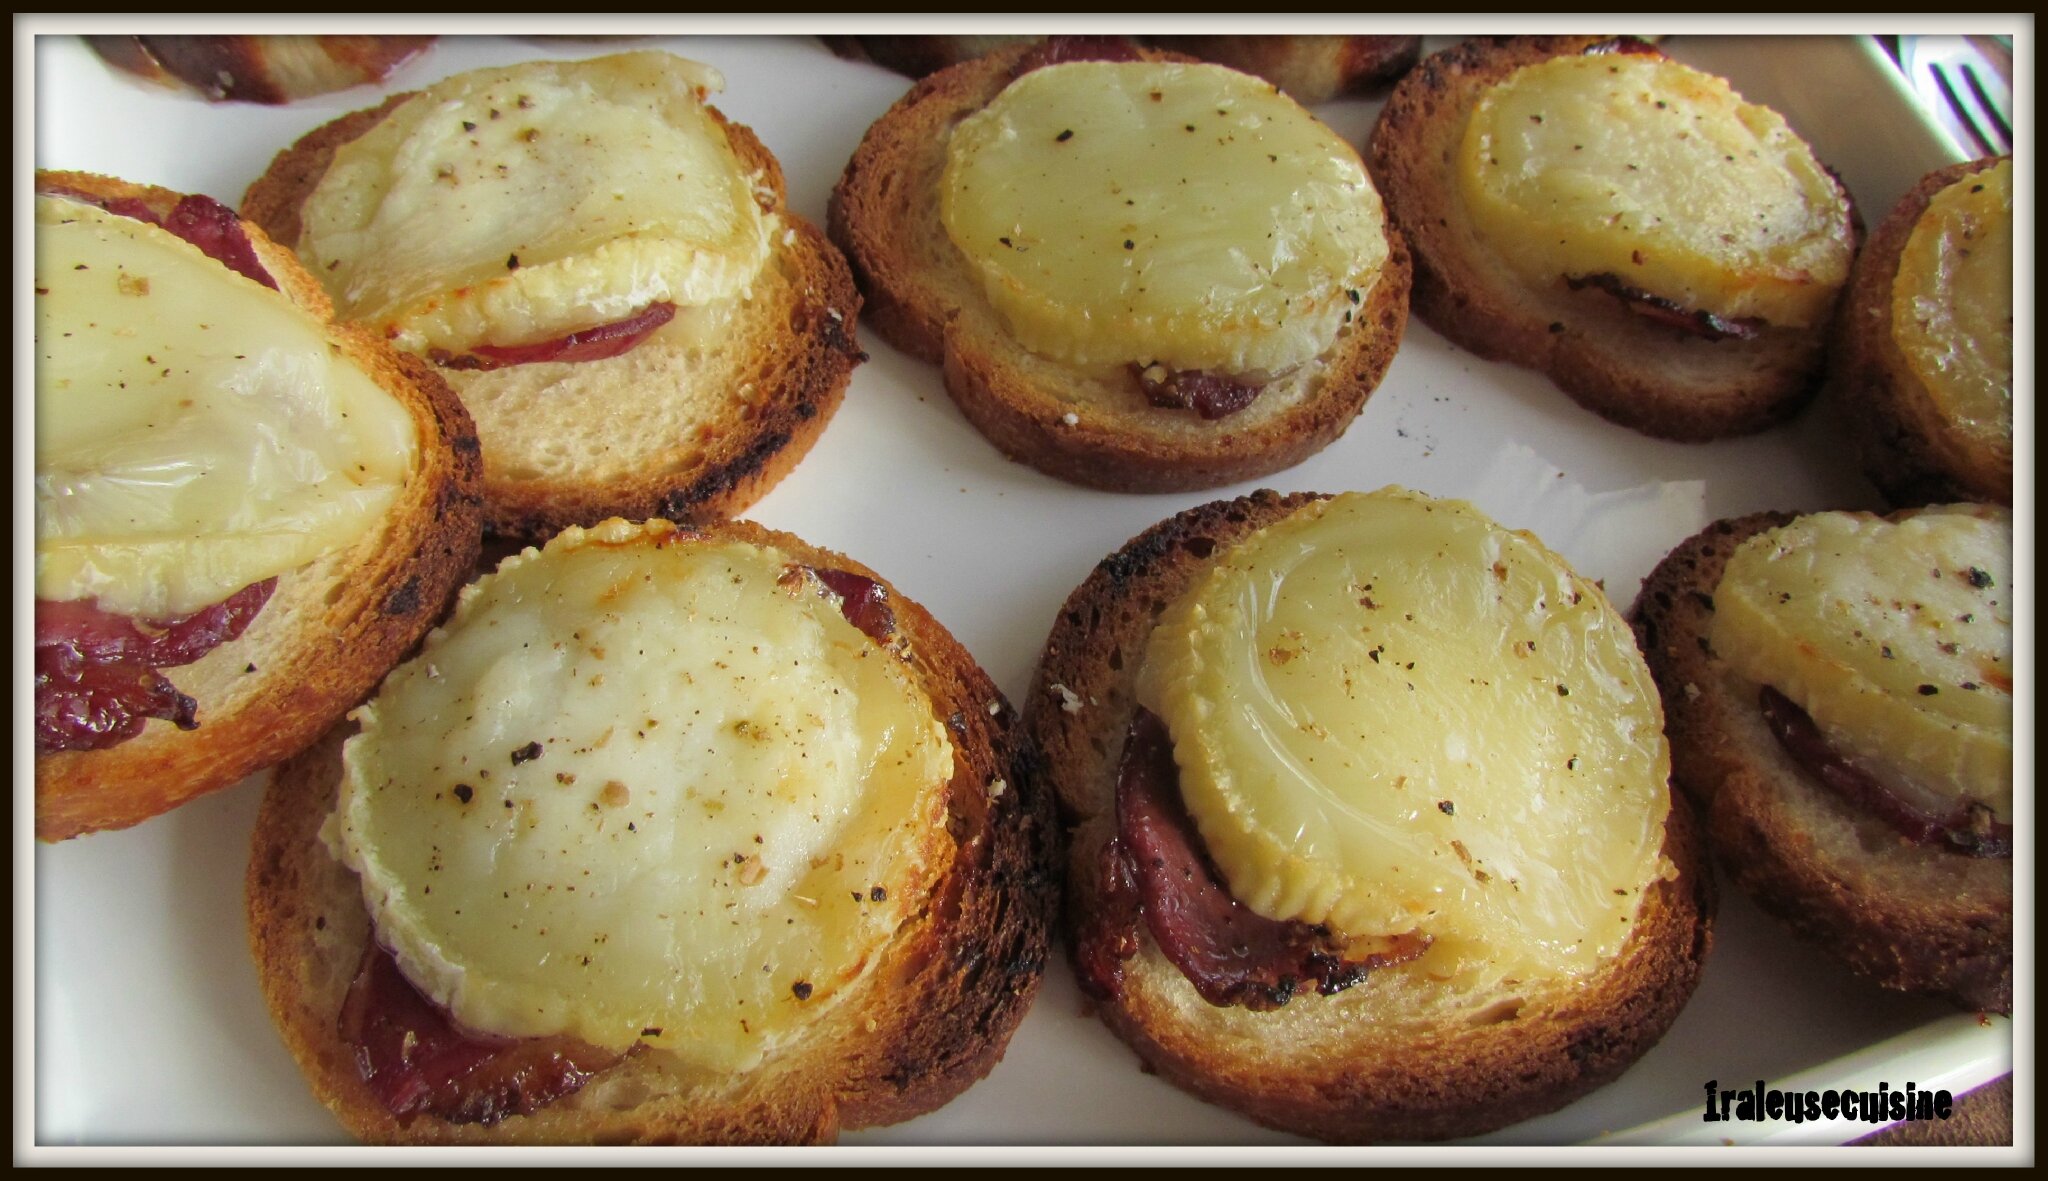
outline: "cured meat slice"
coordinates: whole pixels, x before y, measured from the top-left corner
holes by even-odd
[[[194,194],[183,196],[167,216],[160,216],[141,199],[133,197],[101,198],[59,185],[39,185],[38,194],[53,195],[92,204],[108,212],[156,225],[193,245],[223,265],[276,291],[280,288],[261,262],[253,245],[235,212],[210,197]]]
[[[632,317],[565,335],[549,341],[513,346],[475,345],[469,354],[453,355],[441,349],[430,352],[430,359],[446,368],[469,370],[490,370],[540,362],[578,362],[608,359],[628,352],[673,318],[676,309],[673,303],[658,302]]]
[[[810,570],[826,587],[839,597],[841,612],[852,625],[879,643],[887,644],[896,629],[896,622],[884,588],[873,580],[849,571],[814,567]]]
[[[626,1053],[606,1050],[570,1037],[514,1038],[475,1033],[462,1029],[406,979],[388,952],[373,942],[346,997],[340,1019],[340,1036],[354,1049],[359,1073],[388,1111],[399,1117],[427,1114],[454,1123],[493,1124],[509,1116],[528,1114],[582,1088],[594,1075],[621,1060]]]
[[[1406,936],[1387,950],[1352,960],[1326,927],[1268,919],[1237,903],[1208,863],[1197,830],[1180,801],[1170,739],[1163,721],[1144,709],[1135,714],[1120,766],[1117,791],[1118,835],[1104,847],[1107,912],[1137,910],[1162,951],[1210,1004],[1262,1011],[1285,1006],[1304,983],[1325,996],[1359,984],[1371,970],[1414,958],[1426,948],[1426,938]],[[1080,957],[1084,982],[1114,995],[1122,961],[1136,950],[1136,943],[1104,923],[1086,933]]]
[[[109,748],[138,734],[148,718],[160,718],[188,731],[198,725],[195,700],[181,693],[156,670],[192,663],[214,648],[239,636],[267,601],[277,582],[273,577],[245,588],[225,600],[191,614],[160,621],[139,621],[102,611],[90,601],[36,603],[36,749],[39,754]]]
[[[2009,859],[2012,855],[2012,828],[1995,820],[1990,809],[1980,804],[1966,804],[1949,816],[1937,816],[1904,799],[1834,748],[1805,711],[1771,686],[1761,687],[1758,703],[1765,720],[1780,745],[1811,779],[1853,806],[1880,818],[1915,845],[1938,845],[1965,856]]]
[[[1146,366],[1132,366],[1142,389],[1152,405],[1193,410],[1204,420],[1213,420],[1229,416],[1250,406],[1263,390],[1263,385],[1237,377],[1200,370],[1173,370],[1157,364]]]

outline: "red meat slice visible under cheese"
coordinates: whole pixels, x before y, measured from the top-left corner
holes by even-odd
[[[507,1038],[464,1030],[406,979],[387,950],[372,943],[345,999],[338,1033],[354,1050],[360,1075],[387,1110],[400,1118],[426,1114],[454,1123],[493,1124],[508,1116],[528,1114],[582,1088],[594,1075],[622,1060],[626,1052],[606,1050],[570,1037]]]
[[[97,206],[105,211],[156,225],[184,240],[223,265],[276,291],[279,286],[264,267],[243,225],[231,209],[204,195],[184,195],[166,216],[162,216],[137,197],[99,197],[57,184],[39,185],[38,194],[59,196]]]
[[[579,362],[609,359],[628,352],[673,318],[677,309],[673,303],[658,302],[629,318],[574,332],[552,340],[522,345],[476,345],[469,354],[453,354],[441,349],[431,350],[428,357],[436,364],[451,369],[486,371],[539,362]]]
[[[1300,985],[1312,982],[1320,994],[1331,995],[1361,982],[1370,970],[1413,959],[1428,946],[1421,935],[1405,938],[1391,951],[1351,961],[1325,927],[1266,919],[1237,902],[1209,864],[1192,820],[1181,803],[1170,738],[1163,722],[1147,710],[1135,714],[1119,767],[1116,795],[1117,833],[1105,846],[1102,882],[1105,906],[1080,940],[1079,967],[1083,985],[1103,996],[1115,996],[1121,985],[1122,963],[1138,950],[1134,927],[1139,914],[1163,953],[1210,1004],[1261,1011],[1287,1005]]]
[[[1201,370],[1174,370],[1155,364],[1147,366],[1132,365],[1131,368],[1148,400],[1155,406],[1193,410],[1204,420],[1211,421],[1232,415],[1250,406],[1263,391],[1264,384],[1237,377]]]
[[[160,718],[188,731],[198,725],[195,700],[179,691],[156,670],[192,663],[219,645],[239,636],[264,605],[277,584],[274,577],[244,588],[226,600],[190,614],[160,621],[139,621],[102,611],[91,601],[36,602],[36,753],[110,748],[140,733],[147,718]]]
[[[1780,746],[1801,766],[1811,780],[1823,786],[1850,805],[1885,821],[1899,834],[1915,844],[1937,846],[1962,855],[1989,858],[2012,857],[2012,826],[1996,821],[1989,808],[1981,804],[1965,804],[1949,816],[1935,816],[1898,795],[1838,751],[1803,709],[1773,688],[1765,686],[1760,690],[1759,709]]]

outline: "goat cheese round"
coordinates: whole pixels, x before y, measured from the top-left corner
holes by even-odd
[[[1217,66],[1150,63],[1075,62],[1033,69],[952,132],[939,201],[946,232],[977,271],[987,296],[1021,342],[1036,353],[1079,364],[1161,363],[1175,369],[1243,374],[1280,372],[1324,353],[1373,285],[1389,256],[1383,207],[1354,149],[1268,82]]]
[[[1391,489],[1312,503],[1224,552],[1166,611],[1149,639],[1137,693],[1169,725],[1185,803],[1234,898],[1265,917],[1325,925],[1349,940],[1418,933],[1432,941],[1421,970],[1468,983],[1564,978],[1593,971],[1625,944],[1647,888],[1662,877],[1669,762],[1659,698],[1628,626],[1600,592],[1529,535],[1503,529],[1468,504]]]
[[[953,749],[902,658],[855,628],[817,577],[775,549],[693,538],[660,521],[642,527],[615,520],[588,531],[573,528],[466,590],[452,621],[357,714],[361,732],[345,746],[345,778],[326,836],[337,857],[358,874],[378,935],[416,986],[472,1029],[521,1037],[566,1033],[606,1048],[648,1045],[704,1070],[744,1071],[862,981],[950,858],[943,813]]]

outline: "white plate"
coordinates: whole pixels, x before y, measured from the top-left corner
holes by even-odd
[[[305,1085],[265,1018],[243,936],[241,879],[258,788],[251,782],[133,829],[28,850],[24,722],[16,721],[17,867],[33,859],[33,980],[17,1042],[17,1096],[32,1095],[36,1145],[332,1145],[347,1138]],[[1338,444],[1263,486],[1334,491],[1397,484],[1473,500],[1504,523],[1535,531],[1624,603],[1668,548],[1714,519],[1758,510],[1870,506],[1874,497],[1836,446],[1836,426],[1819,412],[1762,437],[1698,447],[1656,442],[1599,421],[1534,374],[1470,357],[1415,322],[1381,388]],[[935,371],[866,335],[867,362],[816,450],[750,515],[875,566],[944,621],[1014,698],[1024,690],[1057,606],[1100,558],[1158,519],[1217,495],[1119,496],[1072,488],[1001,459],[952,408]],[[2012,1026],[1875,990],[1798,945],[1738,897],[1726,898],[1702,988],[1667,1039],[1621,1080],[1567,1109],[1486,1138],[1489,1143],[1572,1144],[1614,1133],[1627,1143],[1842,1142],[1870,1126],[1703,1123],[1704,1086],[1736,1086],[1966,1089],[2012,1069]],[[845,1140],[866,1145],[1278,1145],[1294,1141],[1191,1098],[1152,1076],[1083,1008],[1065,964],[1055,962],[1037,1004],[993,1074],[941,1112]],[[369,88],[280,108],[204,104],[113,75],[72,36],[44,36],[34,43],[35,165],[92,170],[236,200],[278,149],[326,119],[377,101]],[[1668,44],[1675,54],[1731,76],[1751,97],[1778,105],[1844,175],[1871,221],[1949,152],[1907,104],[1871,43],[1851,38],[1682,37]],[[829,190],[862,133],[909,84],[878,68],[835,60],[812,39],[703,37],[660,42],[726,72],[722,110],[754,128],[785,165],[793,208],[821,224]],[[476,66],[604,51],[585,43],[457,36],[400,74],[393,90]],[[1370,126],[1378,104],[1345,100],[1321,113],[1356,143]]]

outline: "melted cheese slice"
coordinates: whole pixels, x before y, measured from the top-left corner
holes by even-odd
[[[722,84],[713,70],[663,53],[644,51],[577,62],[539,62],[456,75],[410,99],[358,139],[342,147],[305,205],[298,251],[329,289],[344,316],[378,326],[412,351],[533,343],[625,318],[658,301],[696,307],[744,293],[768,256],[774,222],[756,203],[753,183],[700,95]]]
[[[1891,294],[1895,343],[1945,419],[1986,445],[2010,444],[2012,425],[2014,254],[2011,161],[1961,179],[1935,195],[1908,238]]]
[[[1547,288],[1562,278],[1612,274],[1628,287],[1731,320],[1755,317],[1775,326],[1824,324],[1853,255],[1847,197],[1777,113],[1743,101],[1724,81],[1659,57],[1611,53],[1558,58],[1522,68],[1479,98],[1465,130],[1457,166],[1461,193],[1479,232],[1527,284]]]
[[[678,538],[666,523],[609,522],[591,531],[571,529],[466,590],[452,621],[357,714],[361,732],[345,746],[346,775],[327,837],[338,858],[358,873],[379,936],[413,982],[470,1028],[510,1035],[570,1034],[605,1047],[650,1044],[702,1069],[746,1070],[861,981],[945,865],[943,787],[952,770],[951,745],[901,660],[850,625],[819,583],[772,549]]]
[[[1504,530],[1467,504],[1391,489],[1315,503],[1250,537],[1219,558],[1165,613],[1150,637],[1138,697],[1167,721],[1185,802],[1234,897],[1263,916],[1325,924],[1352,940],[1419,931],[1434,940],[1422,970],[1471,985],[1564,978],[1594,971],[1627,940],[1646,887],[1662,877],[1669,759],[1658,696],[1628,628],[1601,593],[1528,535]]]
[[[2010,516],[2000,510],[1969,505],[1929,509],[1896,523],[1865,514],[1819,513],[1749,539],[1731,555],[1714,595],[1715,615],[1709,639],[1718,658],[1745,681],[1772,686],[1803,708],[1840,749],[1870,762],[1879,776],[1940,813],[1968,799],[1987,804],[2008,824],[2012,819],[2013,560]]]
[[[1282,371],[1326,352],[1389,257],[1381,202],[1351,146],[1266,82],[1219,67],[1170,64],[1080,62],[1031,70],[954,130],[939,200],[946,231],[981,277],[988,297],[1025,347],[1073,363],[1149,363],[1238,374]]]
[[[418,464],[418,431],[408,410],[330,347],[324,325],[273,290],[230,270],[188,243],[151,224],[60,197],[36,199],[36,596],[57,602],[91,598],[114,614],[158,620],[189,613],[355,541],[385,515]]]

